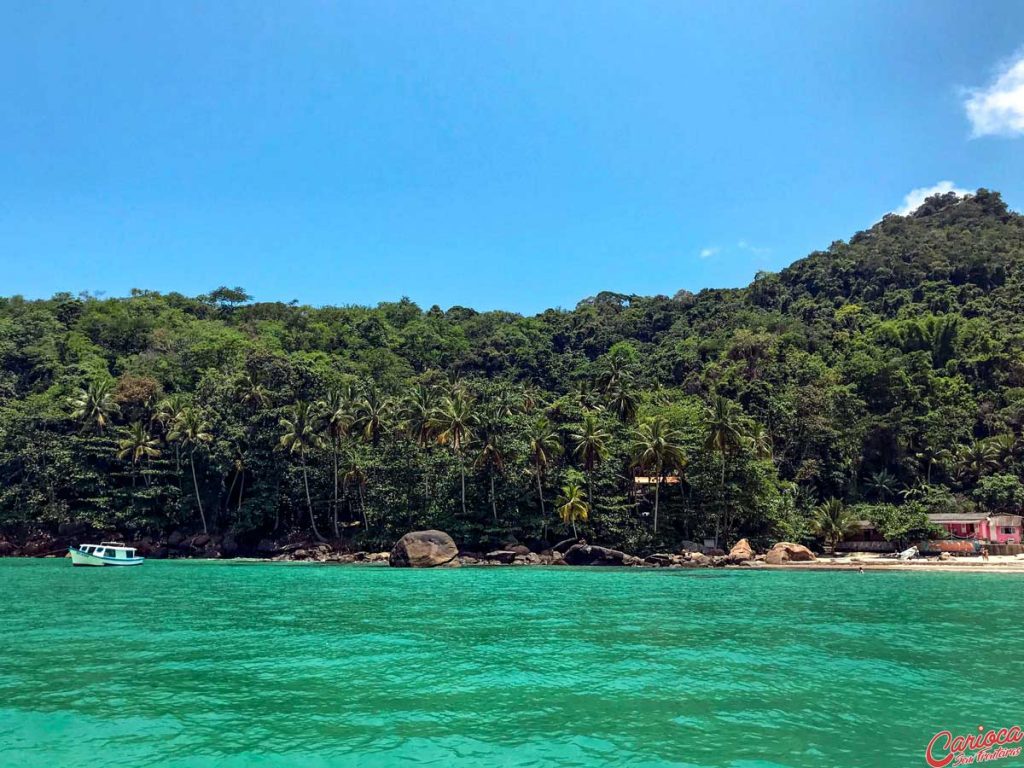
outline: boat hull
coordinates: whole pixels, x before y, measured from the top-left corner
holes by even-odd
[[[71,547],[69,551],[73,566],[87,566],[100,567],[104,566],[121,567],[142,565],[145,558],[140,557],[128,558],[111,558],[99,556],[81,551]]]

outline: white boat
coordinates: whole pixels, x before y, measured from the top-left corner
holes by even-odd
[[[69,555],[74,566],[132,566],[141,565],[145,558],[137,556],[135,548],[128,547],[122,543],[112,542],[103,542],[99,544],[83,544],[76,547],[69,547]]]

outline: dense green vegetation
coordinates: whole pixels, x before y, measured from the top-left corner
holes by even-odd
[[[252,302],[242,289],[220,289],[200,298],[140,291],[120,300],[62,294],[47,300],[0,299],[0,523],[8,529],[83,520],[130,534],[225,530],[248,542],[296,529],[359,546],[383,545],[410,528],[438,527],[470,547],[509,537],[559,539],[575,527],[591,540],[641,551],[707,536],[837,540],[849,529],[851,509],[900,536],[922,524],[922,513],[965,507],[1019,511],[1024,499],[1021,428],[1024,423],[1024,217],[1008,211],[998,194],[982,190],[963,202],[952,195],[932,198],[911,217],[888,216],[875,226],[773,274],[760,274],[748,288],[648,297],[603,293],[569,311],[549,310],[535,317],[460,308],[423,310],[407,300],[366,308]]]

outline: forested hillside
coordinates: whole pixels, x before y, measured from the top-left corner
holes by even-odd
[[[643,551],[716,534],[805,540],[835,537],[855,517],[869,517],[894,536],[924,524],[922,512],[971,507],[1018,511],[1024,501],[1021,429],[1024,422],[1024,217],[1009,211],[997,193],[982,190],[962,202],[953,194],[932,198],[911,217],[888,216],[872,228],[741,288],[649,297],[602,293],[569,311],[549,310],[535,317],[457,307],[423,309],[406,300],[367,308],[252,302],[242,289],[221,289],[197,298],[141,290],[118,300],[65,294],[39,301],[0,299],[0,526],[12,532],[82,520],[129,536],[209,529],[250,543],[296,530],[361,546],[384,545],[411,528],[440,527],[468,547],[508,538],[557,540],[575,527],[591,541]]]

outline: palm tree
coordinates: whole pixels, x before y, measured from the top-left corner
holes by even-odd
[[[83,428],[95,428],[100,435],[110,423],[115,415],[120,414],[120,408],[114,397],[112,381],[105,379],[98,379],[89,383],[86,388],[80,388],[68,401],[71,408],[71,418],[82,422]]]
[[[370,387],[358,402],[356,414],[356,425],[362,433],[364,439],[368,440],[376,447],[379,443],[381,437],[389,428],[392,409],[392,402],[389,398],[381,396],[375,387]]]
[[[660,486],[667,471],[682,467],[686,461],[680,442],[682,438],[679,432],[671,428],[667,420],[663,418],[655,418],[639,425],[633,432],[633,466],[644,471],[653,471],[656,477],[653,530],[657,534]]]
[[[593,474],[596,467],[608,456],[608,443],[612,436],[601,426],[597,413],[589,411],[584,414],[582,423],[578,426],[577,431],[569,435],[575,444],[575,454],[578,460],[582,461],[587,477],[589,503],[592,505],[594,500],[593,489]]]
[[[866,485],[873,490],[876,494],[883,502],[887,501],[890,496],[895,495],[898,489],[898,480],[896,476],[884,468],[871,474],[866,481]]]
[[[637,398],[636,394],[628,384],[624,382],[619,382],[608,394],[609,399],[608,404],[611,410],[614,412],[621,422],[626,423],[633,421],[636,416],[637,406]]]
[[[313,450],[320,447],[323,441],[315,426],[317,421],[315,412],[308,402],[300,401],[291,406],[289,418],[281,418],[279,424],[283,431],[278,444],[291,455],[298,455],[301,465],[307,506],[312,530],[318,541],[325,541],[316,525],[309,488],[307,466],[307,456]]]
[[[505,457],[504,452],[500,443],[502,430],[501,425],[501,418],[505,411],[504,403],[492,403],[484,411],[480,420],[479,435],[480,449],[476,459],[476,464],[487,469],[490,488],[490,498],[494,520],[498,522],[495,487],[495,474],[504,471]]]
[[[336,539],[340,537],[338,522],[339,484],[339,450],[342,439],[347,436],[354,419],[349,402],[341,390],[332,390],[321,400],[317,404],[318,409],[324,413],[324,426],[332,451],[333,475],[333,493],[332,520],[334,535]]]
[[[773,448],[771,435],[766,427],[759,422],[754,421],[750,424],[747,430],[747,444],[754,455],[759,459],[773,459]]]
[[[1012,432],[1008,432],[992,437],[987,441],[994,451],[994,460],[998,468],[1002,471],[1009,471],[1015,462],[1020,456],[1024,447],[1020,438]]]
[[[254,409],[266,407],[270,404],[270,396],[263,384],[259,381],[257,377],[250,373],[246,373],[243,377],[239,385],[239,399],[248,406]]]
[[[577,484],[571,483],[562,487],[562,495],[556,502],[561,519],[566,524],[571,524],[574,536],[578,540],[577,522],[588,520],[590,505],[584,497],[582,488]]]
[[[118,443],[117,457],[121,460],[130,460],[132,467],[132,498],[134,507],[134,489],[136,485],[137,472],[139,463],[142,459],[159,457],[161,452],[159,448],[159,441],[151,436],[141,422],[136,421],[126,428],[123,436]]]
[[[166,437],[172,429],[174,424],[182,413],[189,406],[189,400],[183,393],[172,393],[159,402],[153,417],[156,422],[160,424]],[[180,455],[180,444],[175,441],[175,464],[180,483],[181,468]]]
[[[935,465],[944,466],[951,460],[952,456],[949,450],[938,448],[928,445],[924,445],[914,454],[920,466],[924,469],[926,484],[931,485],[932,471]]]
[[[726,505],[724,489],[725,483],[727,457],[740,449],[745,438],[744,430],[745,426],[743,414],[738,404],[720,395],[715,397],[707,410],[707,424],[708,432],[705,442],[705,449],[719,454],[721,463],[720,491],[722,507],[716,519],[716,532],[715,537],[717,545],[723,524],[727,533],[730,526],[724,515]]]
[[[435,438],[433,422],[439,399],[438,391],[436,387],[420,383],[409,392],[403,405],[404,427],[405,431],[412,439],[418,448],[429,453],[431,444]],[[423,496],[424,510],[430,498],[430,484],[429,465],[425,465],[423,473]]]
[[[970,445],[961,447],[957,455],[957,468],[962,474],[975,480],[979,479],[988,472],[998,467],[997,457],[999,451],[987,440],[978,440]]]
[[[168,440],[178,443],[189,450],[189,460],[197,504],[201,517],[204,534],[208,532],[207,524],[199,490],[195,466],[195,453],[200,446],[213,440],[210,426],[199,409],[189,407],[180,412],[176,418],[168,435]]]
[[[532,461],[537,484],[538,495],[542,517],[547,525],[547,517],[545,509],[543,490],[543,475],[551,460],[562,452],[563,446],[558,434],[547,417],[541,416],[532,423],[527,436],[530,456]]]
[[[367,482],[367,477],[365,471],[359,462],[355,453],[351,452],[348,456],[346,462],[346,470],[344,478],[346,497],[349,484],[356,486],[360,507],[360,513],[363,520],[364,532],[368,532],[369,529],[368,520],[365,508],[365,490]]]
[[[439,444],[450,446],[458,460],[460,471],[462,513],[466,516],[465,469],[462,454],[465,445],[471,440],[478,421],[470,397],[461,389],[455,389],[452,394],[444,397],[440,406],[435,412],[431,425]]]
[[[438,392],[436,387],[423,384],[418,384],[407,396],[403,410],[408,432],[420,448],[426,448],[434,438],[433,423],[438,404]]]
[[[858,528],[858,522],[856,516],[846,508],[842,501],[833,497],[816,507],[812,521],[812,527],[815,533],[823,537],[833,553],[840,540]]]

